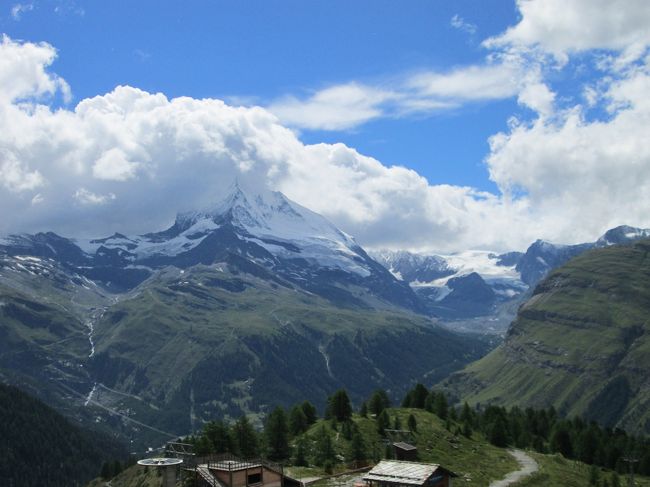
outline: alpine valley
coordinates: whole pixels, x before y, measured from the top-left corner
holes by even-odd
[[[206,419],[263,413],[277,404],[289,405],[307,398],[319,406],[332,391],[344,386],[356,402],[380,387],[397,394],[402,392],[415,380],[433,384],[488,352],[488,341],[455,333],[435,325],[415,291],[370,257],[357,243],[322,217],[276,193],[248,194],[236,184],[226,200],[205,211],[179,215],[168,230],[139,236],[114,235],[96,240],[67,239],[52,233],[10,236],[0,241],[0,373],[3,381],[20,385],[58,409],[87,423],[120,432],[142,446],[197,430]]]
[[[566,247],[537,241],[525,253],[472,251],[451,255],[423,255],[400,251],[377,251],[369,254],[350,237],[319,215],[295,203],[278,192],[249,193],[236,184],[225,199],[206,210],[182,214],[164,231],[135,236],[119,235],[89,240],[66,238],[50,233],[9,236],[0,240],[0,380],[20,386],[77,421],[121,434],[139,448],[196,431],[210,418],[235,418],[243,413],[262,417],[273,405],[290,405],[308,398],[321,409],[328,394],[344,387],[356,404],[381,387],[397,398],[416,382],[434,385],[489,353],[533,288],[548,272],[588,249],[629,242],[650,235],[649,231],[620,226],[593,243]]]

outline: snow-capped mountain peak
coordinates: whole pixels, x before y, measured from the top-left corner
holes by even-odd
[[[358,247],[354,239],[337,228],[324,217],[290,200],[279,191],[266,191],[247,192],[239,183],[235,183],[226,197],[212,207],[200,211],[180,214],[175,221],[182,228],[188,228],[204,219],[209,219],[216,223],[222,224],[227,222],[253,236],[294,241],[322,241],[329,240],[340,244],[345,247]]]

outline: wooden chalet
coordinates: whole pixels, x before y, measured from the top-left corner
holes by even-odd
[[[418,461],[418,456],[417,447],[409,443],[403,442],[393,442],[394,453],[394,457],[396,460],[409,461]]]
[[[458,477],[455,473],[436,464],[430,464],[406,461],[392,460],[384,460],[379,463],[364,476],[363,479],[368,487],[415,487],[419,486],[428,487],[452,487],[452,479]]]

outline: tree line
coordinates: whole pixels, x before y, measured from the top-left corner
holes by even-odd
[[[650,442],[647,438],[631,435],[620,429],[605,428],[592,421],[577,418],[563,418],[553,409],[507,408],[490,405],[470,407],[468,403],[454,407],[444,392],[427,389],[423,384],[417,384],[402,398],[401,407],[426,410],[438,416],[450,432],[470,438],[479,433],[497,447],[527,448],[542,453],[559,453],[568,458],[623,473],[629,471],[625,458],[636,458],[635,472],[650,476]],[[330,421],[310,430],[319,418],[315,407],[308,400],[287,410],[279,406],[269,413],[261,431],[257,431],[244,415],[230,426],[219,420],[207,423],[200,434],[191,438],[197,454],[229,452],[247,458],[263,456],[275,461],[291,463],[298,466],[312,464],[330,470],[339,462],[358,465],[391,457],[390,447],[378,452],[377,446],[368,444],[357,423],[352,420],[354,411],[346,391],[342,389],[329,396],[323,418]],[[405,424],[401,424],[398,415],[389,415],[390,398],[384,390],[376,390],[357,410],[359,416],[374,420],[376,432],[380,437],[388,437],[387,430],[407,430],[417,433],[417,421],[412,413]],[[333,434],[341,435],[347,440],[348,450],[342,454],[335,452]],[[610,483],[602,483],[598,485],[616,486],[617,480]],[[595,469],[592,478],[598,476]]]
[[[528,448],[541,453],[560,453],[566,458],[580,461],[589,465],[603,467],[621,473],[628,473],[629,465],[626,460],[635,459],[635,472],[645,475],[650,475],[650,442],[648,438],[631,435],[621,429],[603,427],[593,421],[588,421],[580,417],[568,418],[561,417],[554,408],[540,409],[512,407],[508,408],[491,405],[483,407],[478,403],[473,409],[466,401],[461,408],[450,407],[448,399],[443,392],[429,391],[421,384],[417,384],[404,398],[401,406],[425,409],[435,414],[446,421],[447,429],[470,438],[474,431],[479,431],[492,444],[499,447],[514,446],[518,448]],[[596,485],[597,470],[592,470],[592,484]]]

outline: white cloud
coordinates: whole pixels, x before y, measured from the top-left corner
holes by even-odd
[[[80,188],[74,193],[74,197],[77,201],[83,205],[102,205],[116,198],[115,193],[109,193],[105,195],[99,195],[87,190],[84,188]]]
[[[416,89],[420,96],[468,101],[473,100],[501,99],[511,97],[517,94],[522,82],[523,75],[518,65],[513,63],[509,64],[500,63],[491,65],[463,67],[446,73],[426,72],[411,77],[408,82],[410,87]]]
[[[93,176],[98,179],[120,181],[125,181],[134,177],[137,164],[128,160],[126,156],[122,150],[118,148],[113,148],[104,152],[93,165]]]
[[[383,104],[390,100],[394,100],[397,94],[379,89],[354,83],[349,83],[342,85],[332,86],[317,92],[304,101],[292,96],[287,96],[276,101],[269,106],[269,110],[275,114],[285,123],[292,126],[309,129],[340,130],[348,129],[384,115]]]
[[[30,170],[25,167],[12,152],[5,149],[0,151],[0,184],[10,191],[16,193],[33,190],[43,185],[44,181],[43,178],[38,170]]]
[[[16,3],[11,9],[11,15],[13,19],[17,21],[21,19],[23,13],[31,11],[34,9],[34,5],[31,3],[24,4]]]
[[[539,119],[531,125],[519,125],[507,134],[499,134],[491,138],[491,153],[487,160],[491,177],[505,193],[517,187],[525,191],[534,213],[530,216],[539,218],[548,235],[557,239],[574,241],[589,238],[606,228],[623,223],[647,226],[650,221],[650,148],[647,143],[650,106],[647,95],[650,91],[650,64],[637,69],[621,80],[613,82],[604,95],[611,103],[613,118],[608,121],[584,121],[581,106],[576,106],[554,121]]]
[[[520,92],[518,98],[519,103],[528,107],[535,111],[544,118],[552,115],[554,111],[555,94],[550,90],[546,84],[540,82],[527,84]]]
[[[474,24],[468,22],[457,14],[456,14],[451,18],[450,25],[455,28],[466,32],[470,34],[475,34],[477,30],[477,26]]]
[[[488,47],[497,48],[510,45],[530,47],[537,46],[563,60],[571,53],[596,49],[601,49],[621,51],[630,60],[638,59],[650,42],[650,3],[646,0],[517,0],[517,6],[522,18],[515,26],[509,28],[502,34],[487,40],[484,44]]]
[[[391,89],[354,82],[331,86],[317,92],[304,100],[293,96],[285,96],[268,105],[268,110],[275,114],[285,124],[302,129],[315,130],[347,130],[379,118],[398,118],[412,114],[434,113],[455,108],[465,103],[508,98],[516,96],[525,84],[532,81],[531,72],[527,71],[522,60],[518,58],[483,65],[463,67],[447,72],[423,71],[393,82]]]
[[[70,96],[70,89],[66,82],[55,74],[46,73],[46,69],[52,64],[56,56],[56,51],[51,45],[44,43],[19,43],[13,41],[4,34],[0,46],[0,99],[11,102],[19,99],[41,97],[45,95],[52,95],[60,91],[67,100]]]
[[[603,94],[613,112],[609,122],[582,121],[580,107],[555,114],[553,93],[539,81],[537,72],[527,73],[520,90],[505,90],[543,115],[532,122],[522,122],[492,138],[487,168],[502,192],[493,194],[450,185],[431,185],[414,171],[403,167],[389,167],[342,144],[305,145],[270,112],[262,108],[233,107],[215,99],[171,98],[126,86],[80,102],[74,109],[53,110],[34,101],[28,106],[18,101],[54,93],[63,82],[48,70],[56,51],[46,44],[17,43],[5,38],[11,62],[0,57],[0,64],[17,72],[0,75],[0,208],[0,233],[51,230],[67,235],[105,236],[114,232],[137,233],[166,228],[177,211],[201,208],[218,201],[235,176],[247,184],[279,189],[298,202],[321,213],[358,238],[364,246],[430,248],[449,251],[467,248],[521,249],[537,238],[571,241],[591,239],[610,226],[626,222],[650,227],[650,156],[644,131],[650,119],[648,66],[638,67],[608,86]],[[412,87],[411,100],[442,101],[468,96],[475,81],[452,89],[437,81],[424,84],[428,98]],[[361,84],[315,98],[320,102],[345,99],[361,107],[390,98],[381,90],[369,103]],[[457,83],[492,73],[488,70],[453,71],[448,76]],[[492,96],[501,96],[496,88],[484,90]],[[20,73],[39,73],[34,78]],[[343,123],[331,117],[330,124]]]

